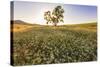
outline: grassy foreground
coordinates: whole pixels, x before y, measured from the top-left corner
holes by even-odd
[[[12,53],[13,59],[13,65],[24,65],[41,64],[45,64],[60,63],[77,62],[92,61],[96,61],[97,59],[97,29],[96,31],[97,26],[95,22],[94,24],[86,24],[74,25],[66,26],[68,25],[54,27],[52,26],[46,26],[32,25],[34,26],[30,28],[22,31],[14,32],[13,33],[13,55]]]

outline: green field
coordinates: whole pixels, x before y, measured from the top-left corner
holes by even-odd
[[[33,25],[34,26],[24,31],[13,32],[13,55],[12,53],[13,61],[13,65],[22,65],[39,64],[46,64],[61,63],[78,62],[95,61],[97,60],[97,23],[91,23],[87,24],[83,24],[71,25],[66,25],[54,27],[54,26]]]

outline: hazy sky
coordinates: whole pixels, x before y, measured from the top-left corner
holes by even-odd
[[[39,3],[35,2],[31,2],[19,1],[14,1],[14,20],[22,20],[26,22],[40,24],[46,24],[46,21],[44,19],[44,12],[48,11],[48,10],[52,11],[56,6],[61,5],[63,8],[65,12],[64,15],[64,23],[58,23],[61,24],[74,24],[79,23],[90,22],[97,21],[97,8],[96,6],[92,6],[78,5],[61,4],[57,3],[41,3],[37,2]]]

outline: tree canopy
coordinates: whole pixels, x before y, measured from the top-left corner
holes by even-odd
[[[55,26],[57,26],[57,23],[62,22],[64,22],[63,17],[64,19],[63,12],[64,14],[64,9],[60,6],[56,6],[51,13],[51,11],[46,11],[44,14],[44,18],[47,22],[45,23],[49,24],[47,23],[51,23]]]

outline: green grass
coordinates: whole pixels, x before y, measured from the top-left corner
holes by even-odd
[[[60,26],[56,27],[50,26],[42,26],[38,27],[40,26],[35,27],[33,26],[34,27],[26,31],[20,32],[15,32],[13,38],[14,38],[13,43],[13,52],[14,52],[12,56],[13,56],[13,58],[14,64],[12,65],[25,65],[40,64],[44,64],[61,63],[78,62],[91,61],[96,61],[97,59],[97,32],[95,31],[80,30],[75,30],[71,29],[70,30],[68,26]]]

